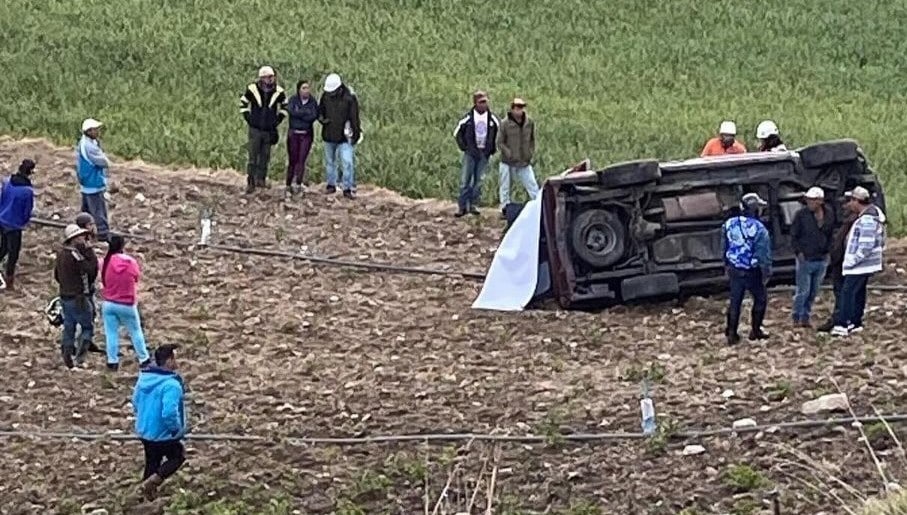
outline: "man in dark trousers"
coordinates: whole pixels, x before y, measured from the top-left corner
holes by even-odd
[[[346,85],[338,74],[332,73],[326,77],[323,88],[324,92],[319,102],[319,121],[323,124],[322,135],[324,147],[327,186],[326,194],[335,194],[338,179],[336,158],[338,154],[343,168],[343,197],[354,200],[356,195],[355,158],[354,151],[356,145],[361,142],[362,135],[358,97],[353,90]]]
[[[98,274],[98,258],[88,242],[88,231],[71,223],[65,228],[63,245],[57,254],[53,276],[59,285],[59,295],[62,304],[63,330],[61,345],[61,353],[65,366],[71,369],[76,364],[81,364],[85,354],[93,345],[94,327],[94,314],[92,296],[94,292],[94,284]],[[75,341],[77,326],[81,329],[78,346]]]
[[[813,304],[826,273],[828,262],[828,255],[831,244],[835,222],[833,213],[824,203],[825,192],[819,187],[811,187],[805,194],[806,205],[795,214],[791,227],[791,244],[796,256],[796,291],[793,304],[793,324],[799,327],[811,327],[810,319]]]
[[[834,298],[835,300],[832,314],[826,322],[817,328],[818,332],[830,333],[834,327],[834,320],[838,316],[841,305],[841,293],[843,285],[843,262],[848,235],[853,225],[857,218],[857,214],[851,212],[845,208],[844,211],[844,218],[842,224],[834,234],[830,246],[829,257],[828,274],[832,281]],[[845,204],[851,200],[845,197]]]
[[[740,215],[729,218],[723,226],[724,253],[726,268],[730,284],[730,297],[727,315],[726,337],[729,345],[738,344],[740,339],[738,332],[741,305],[746,291],[750,292],[753,297],[751,320],[750,340],[755,340],[769,338],[762,328],[767,306],[767,284],[771,274],[772,259],[770,234],[759,218],[760,212],[767,203],[755,193],[748,193],[742,196],[740,206],[741,211]]]
[[[160,346],[154,353],[155,366],[150,366],[141,370],[135,386],[132,402],[135,413],[135,430],[144,447],[145,464],[142,479],[141,491],[147,500],[152,500],[163,481],[174,474],[185,463],[184,448],[181,442],[187,431],[186,417],[184,403],[184,387],[182,378],[176,372],[178,367],[175,352],[178,346],[173,344]]]
[[[458,203],[458,210],[455,216],[459,218],[468,213],[477,215],[481,197],[481,183],[490,158],[496,151],[496,142],[500,123],[496,116],[489,110],[489,96],[483,91],[475,91],[473,95],[473,106],[458,123],[453,133],[459,149],[463,152]]]
[[[34,161],[27,159],[22,161],[16,174],[4,181],[0,190],[0,263],[6,257],[6,264],[3,279],[6,290],[14,290],[14,276],[21,249],[23,231],[30,221],[32,214],[34,202],[34,191],[30,178],[35,166]]]
[[[90,118],[83,121],[82,126],[82,136],[78,142],[76,156],[77,161],[76,168],[82,198],[81,211],[91,214],[97,227],[96,238],[100,241],[106,241],[109,230],[107,203],[108,174],[111,163],[106,154],[102,151],[99,140],[102,123]]]
[[[259,69],[258,80],[247,87],[240,99],[241,112],[248,126],[248,140],[249,160],[247,168],[247,194],[253,193],[257,187],[262,188],[266,187],[266,179],[272,146],[279,142],[278,126],[287,115],[287,99],[284,89],[277,84],[274,71],[270,66],[264,66]]]
[[[313,143],[314,133],[314,123],[318,118],[318,105],[316,99],[311,95],[309,81],[302,80],[297,83],[297,93],[290,97],[288,106],[289,118],[289,128],[287,137],[288,165],[285,196],[289,197],[302,191],[303,185],[308,185],[305,178],[306,170],[306,163]]]

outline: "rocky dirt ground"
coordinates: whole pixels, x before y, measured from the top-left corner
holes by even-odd
[[[232,171],[171,170],[125,161],[111,171],[118,186],[110,216],[115,228],[152,235],[163,241],[131,244],[145,269],[140,302],[149,343],[179,342],[194,433],[244,433],[270,437],[269,443],[189,441],[188,463],[154,503],[141,504],[132,497],[142,462],[137,443],[0,436],[0,513],[76,513],[102,507],[110,513],[423,513],[431,513],[449,479],[447,499],[435,513],[484,512],[492,480],[495,513],[760,513],[765,493],[777,487],[782,513],[844,513],[839,504],[877,494],[884,484],[856,429],[843,427],[681,440],[670,436],[679,430],[727,427],[746,416],[762,424],[801,419],[801,403],[836,390],[830,376],[848,393],[858,415],[906,411],[905,292],[871,294],[866,333],[844,341],[788,327],[789,294],[773,294],[767,324],[773,335],[768,341],[728,348],[722,344],[723,299],[713,298],[587,313],[551,310],[502,315],[470,310],[481,283],[464,278],[379,273],[195,248],[200,206],[214,206],[218,222],[212,241],[309,252],[316,255],[485,272],[503,228],[495,212],[454,222],[450,203],[407,201],[385,191],[365,189],[355,203],[317,193],[284,204],[275,188],[248,200],[239,195],[243,179]],[[50,271],[59,229],[32,227],[26,234],[17,293],[0,295],[0,429],[24,431],[131,432],[130,396],[137,369],[127,338],[122,339],[124,365],[116,375],[105,371],[102,357],[94,354],[84,369],[65,371],[57,353],[58,332],[45,323],[41,310],[55,290]],[[71,220],[79,201],[72,177],[71,152],[37,141],[0,140],[0,169],[9,170],[23,157],[37,157],[38,215]],[[292,436],[334,436],[466,431],[545,435],[546,443],[373,444],[353,446],[303,446],[286,439]],[[561,433],[639,431],[639,377],[650,375],[661,428],[658,438],[581,444],[562,442]],[[891,478],[907,480],[903,457],[878,425],[869,434]],[[898,283],[898,267],[907,267],[907,244],[894,242],[883,282]],[[680,455],[686,444],[703,445],[702,455]],[[825,293],[816,309],[823,317],[832,307]]]

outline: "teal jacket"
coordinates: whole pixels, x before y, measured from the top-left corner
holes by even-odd
[[[150,367],[140,372],[133,394],[133,406],[135,413],[135,429],[138,436],[143,440],[160,441],[179,439],[185,435],[187,430],[184,403],[184,390],[182,378],[172,371],[157,367]]]

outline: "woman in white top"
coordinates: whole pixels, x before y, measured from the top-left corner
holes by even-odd
[[[781,152],[788,151],[780,137],[780,133],[776,124],[770,120],[766,120],[758,124],[756,131],[756,137],[759,141],[759,152]]]

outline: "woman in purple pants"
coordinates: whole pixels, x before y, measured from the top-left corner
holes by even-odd
[[[297,83],[297,93],[290,98],[288,104],[289,118],[290,116],[287,144],[289,161],[286,180],[286,197],[300,193],[305,182],[306,162],[313,143],[314,131],[314,123],[318,117],[318,105],[316,99],[310,95],[309,82],[302,80]]]

